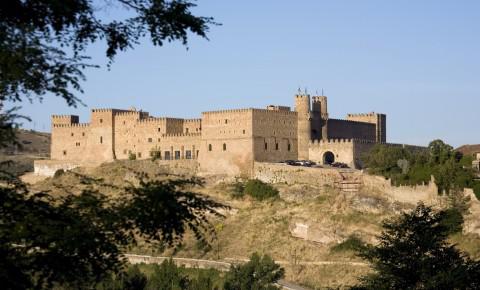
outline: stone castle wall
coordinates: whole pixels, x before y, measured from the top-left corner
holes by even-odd
[[[333,139],[361,139],[365,140],[376,141],[376,127],[374,124],[355,121],[342,120],[336,119],[328,119],[328,138]]]
[[[200,119],[162,118],[151,117],[147,112],[132,110],[100,109],[93,109],[89,123],[80,123],[78,116],[70,115],[52,116],[52,136],[51,155],[53,160],[81,162],[105,162],[117,159],[126,159],[133,155],[138,159],[151,158],[152,152],[162,160],[180,160],[189,159],[198,160],[199,171],[219,174],[252,176],[254,161],[273,162],[294,159],[309,159],[321,161],[326,150],[334,152],[337,160],[355,166],[360,152],[364,152],[369,145],[359,142],[329,141],[337,138],[356,139],[375,141],[379,130],[383,132],[385,127],[379,128],[379,114],[349,115],[349,118],[356,121],[328,119],[327,98],[323,96],[313,96],[312,103],[309,94],[297,94],[295,98],[295,111],[291,111],[289,107],[271,105],[264,109],[239,109],[204,112]],[[317,137],[327,142],[317,144],[311,141]]]

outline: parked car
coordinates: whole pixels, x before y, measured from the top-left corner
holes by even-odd
[[[347,164],[339,162],[335,162],[331,164],[332,167],[341,168],[349,168],[349,166]]]
[[[299,166],[302,165],[297,162],[299,161],[292,160],[287,160],[285,163],[288,165],[295,166]]]

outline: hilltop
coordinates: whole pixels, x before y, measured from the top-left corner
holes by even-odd
[[[13,161],[13,164],[1,167],[14,174],[20,174],[33,171],[33,160],[38,159],[48,158],[50,155],[51,133],[40,132],[29,130],[19,129],[16,133],[18,145],[11,145],[5,148],[0,149],[0,162],[9,160]]]
[[[476,144],[472,145],[466,144],[468,145],[463,145],[459,147],[456,149],[455,150],[462,153],[464,155],[471,155],[477,152],[480,152],[480,144]]]
[[[371,243],[375,242],[381,228],[381,222],[413,208],[416,204],[388,198],[380,192],[363,190],[353,193],[346,193],[334,188],[304,183],[293,184],[277,183],[272,185],[280,192],[280,199],[260,202],[247,197],[234,198],[236,180],[226,179],[220,176],[205,177],[203,186],[194,188],[199,194],[203,194],[231,207],[225,214],[225,219],[211,217],[211,221],[217,232],[217,239],[213,239],[210,245],[196,241],[190,233],[186,236],[183,245],[175,249],[161,248],[144,243],[130,249],[128,253],[195,258],[226,261],[246,259],[253,252],[267,253],[286,268],[286,280],[312,287],[316,286],[342,288],[356,283],[358,277],[370,271],[368,265],[354,255],[351,245],[357,239]],[[135,183],[139,181],[134,172],[144,172],[153,178],[175,178],[190,177],[189,172],[178,167],[161,166],[157,163],[149,160],[127,161],[105,163],[96,168],[79,168],[36,183],[33,188],[39,190],[49,190],[53,194],[64,194],[68,192],[77,192],[85,185],[82,181],[82,175],[94,177],[105,183],[121,186],[128,182]],[[480,258],[480,239],[475,234],[458,234],[452,236],[452,241],[476,258]],[[302,227],[308,227],[309,231],[307,237],[299,238]],[[117,190],[99,185],[112,195],[118,194]]]

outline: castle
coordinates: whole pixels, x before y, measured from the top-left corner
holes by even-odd
[[[155,156],[161,160],[190,160],[197,163],[201,172],[235,175],[250,175],[255,162],[276,162],[286,160],[310,160],[325,164],[342,161],[352,167],[360,167],[359,157],[362,153],[370,149],[374,144],[386,142],[386,115],[377,113],[357,114],[348,114],[345,120],[329,118],[326,96],[311,96],[305,93],[295,94],[295,107],[293,111],[288,107],[271,105],[264,109],[237,109],[203,112],[200,119],[186,119],[150,116],[148,112],[138,111],[134,109],[127,110],[109,109],[92,109],[90,123],[80,123],[77,115],[52,115],[52,126],[51,161],[59,164],[68,162],[78,164],[94,162],[98,163],[130,158],[147,159]]]

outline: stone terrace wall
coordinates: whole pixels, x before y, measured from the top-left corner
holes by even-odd
[[[321,186],[328,185],[333,187],[335,185],[335,181],[341,180],[343,178],[339,171],[335,169],[302,167],[292,166],[276,163],[268,163],[254,162],[254,178],[258,179],[264,182],[273,183],[300,184],[311,184]]]
[[[184,266],[187,268],[195,268],[206,269],[213,268],[225,272],[230,270],[231,263],[223,262],[208,260],[195,259],[183,258],[171,258],[177,266]],[[149,264],[160,264],[164,261],[170,259],[170,257],[155,257],[151,256],[130,254],[125,254],[126,257],[131,264],[142,264],[140,263]]]
[[[362,176],[363,190],[370,190],[383,193],[388,197],[396,201],[415,204],[421,201],[431,204],[439,202],[438,188],[432,179],[428,184],[412,186],[407,185],[403,186],[396,186],[392,185],[391,180],[378,176],[363,174]]]
[[[94,167],[99,165],[101,163],[91,162],[84,162],[86,161],[78,162],[73,161],[51,160],[34,160],[34,174],[42,176],[53,176],[57,170],[70,170],[81,166],[84,167]]]

